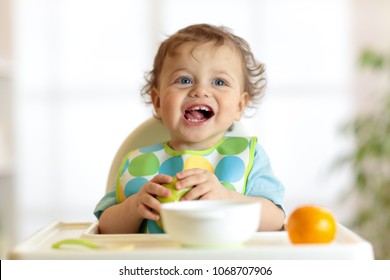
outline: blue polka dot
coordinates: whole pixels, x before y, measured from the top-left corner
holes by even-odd
[[[134,178],[126,183],[124,190],[125,196],[128,197],[138,192],[143,185],[147,182],[147,179],[143,178]]]
[[[179,172],[183,170],[184,163],[182,157],[180,156],[177,156],[170,158],[163,162],[160,167],[159,170],[159,174],[165,174],[170,176],[174,176]]]
[[[238,157],[234,156],[226,156],[219,162],[215,169],[215,174],[218,178],[221,181],[225,181],[233,183],[239,181],[244,175],[245,169],[245,165],[243,161]]]
[[[159,227],[155,221],[151,220],[147,220],[147,226],[149,233],[165,233],[164,230],[163,230]]]
[[[126,160],[126,161],[125,165],[124,165],[122,170],[120,176],[122,176],[124,172],[128,169],[129,164],[129,160]]]
[[[154,145],[146,147],[141,148],[138,150],[142,153],[149,153],[157,151],[164,149],[163,148],[162,144],[157,144],[155,145]]]

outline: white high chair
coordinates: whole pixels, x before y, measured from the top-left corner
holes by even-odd
[[[142,123],[133,131],[129,134],[119,148],[117,152],[114,157],[113,162],[110,169],[106,187],[106,193],[110,192],[114,185],[118,170],[123,159],[126,154],[130,151],[138,148],[155,144],[167,141],[170,137],[169,133],[163,125],[159,119],[152,117]],[[248,133],[242,123],[236,122],[233,127],[233,130],[227,133],[227,135],[234,136],[248,136]]]

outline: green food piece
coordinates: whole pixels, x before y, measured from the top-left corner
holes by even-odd
[[[101,247],[101,246],[97,244],[87,240],[83,239],[65,239],[52,244],[52,248],[56,249],[60,249],[63,245],[78,245],[86,247],[92,249],[100,249]]]
[[[171,194],[169,197],[165,197],[157,196],[157,199],[161,202],[159,203],[175,202],[179,201],[191,188],[189,187],[179,190],[175,188],[175,184],[177,183],[177,178],[175,176],[170,183],[162,184],[165,187],[171,190]]]
[[[165,187],[171,190],[171,194],[169,197],[165,197],[157,196],[157,200],[158,199],[160,203],[177,202],[179,202],[182,197],[191,189],[191,187],[187,187],[180,190],[176,189],[175,186],[178,180],[177,179],[175,175],[170,183],[162,184]],[[156,220],[157,225],[161,228],[163,228],[162,224],[161,217],[160,218],[157,222]]]

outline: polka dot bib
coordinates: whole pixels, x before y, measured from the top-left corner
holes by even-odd
[[[170,176],[174,176],[181,171],[194,168],[199,168],[209,170],[214,173],[221,183],[227,188],[244,194],[248,175],[253,163],[254,154],[257,138],[255,137],[248,138],[240,137],[224,137],[219,143],[207,150],[201,151],[186,150],[182,151],[177,151],[173,150],[168,146],[167,142],[143,148],[130,152],[123,161],[117,178],[116,191],[116,195],[118,203],[122,202],[128,197],[138,192],[141,187],[148,181],[158,174],[166,174]]]

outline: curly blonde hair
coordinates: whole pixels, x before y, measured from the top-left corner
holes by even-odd
[[[153,88],[158,88],[158,83],[165,58],[168,54],[173,55],[178,47],[183,44],[189,42],[203,43],[214,42],[216,47],[226,44],[231,44],[238,52],[243,62],[244,84],[244,89],[249,95],[249,102],[248,107],[254,108],[264,94],[264,90],[266,82],[264,65],[256,60],[247,41],[233,34],[230,28],[222,26],[217,26],[206,24],[196,24],[187,27],[180,30],[162,42],[155,57],[154,62],[153,69],[145,74],[146,85],[141,89],[141,94],[147,104],[151,104],[151,92]]]

